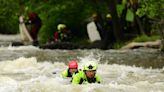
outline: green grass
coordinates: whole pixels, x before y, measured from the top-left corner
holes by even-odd
[[[142,36],[138,36],[131,41],[138,42],[140,42],[153,41],[160,39],[160,36],[156,35],[151,36],[141,35]]]
[[[113,48],[114,49],[118,49],[127,44],[127,43],[136,42],[140,42],[153,41],[160,39],[160,36],[156,35],[151,36],[141,35],[142,36],[137,36],[136,38],[126,41],[118,42],[114,43]],[[73,42],[77,43],[81,45],[86,45],[90,44],[88,38],[84,37],[79,37],[81,38],[76,38],[72,39],[72,43]]]
[[[115,44],[114,42],[113,49],[119,49],[126,44],[122,42],[120,43],[116,42]]]
[[[151,36],[141,35],[142,36],[138,36],[135,38],[134,39],[123,42],[119,43],[118,42],[114,43],[114,44],[113,48],[116,49],[118,49],[127,44],[133,42],[140,42],[153,41],[160,39],[160,36],[159,35],[155,35]]]

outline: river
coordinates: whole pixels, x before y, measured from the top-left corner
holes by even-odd
[[[2,44],[0,48],[0,92],[164,92],[164,54],[157,49],[153,49],[143,48],[131,50],[109,50],[91,49],[87,49],[79,50],[81,49],[71,50],[63,50],[55,49],[57,50],[42,49],[32,46],[24,46],[14,47],[6,45],[12,40],[8,40],[7,42],[0,40]],[[64,79],[60,77],[60,73],[67,68],[67,64],[69,60],[74,59],[74,58],[78,59],[79,67],[82,69],[85,62],[92,60],[96,61],[99,65],[98,68],[97,73],[101,75],[102,79],[101,84],[96,84],[80,85],[76,86],[69,83],[70,79]],[[4,36],[4,38],[10,36]]]

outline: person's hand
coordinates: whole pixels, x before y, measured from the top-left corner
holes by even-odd
[[[20,16],[19,18],[19,22],[22,23],[24,22],[24,16]]]
[[[31,24],[33,22],[30,20],[27,22]]]

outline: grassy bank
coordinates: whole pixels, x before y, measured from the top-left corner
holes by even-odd
[[[143,35],[139,36],[133,39],[132,41],[135,42],[140,42],[153,41],[160,39],[160,36],[158,35],[146,36],[148,35]]]
[[[132,39],[128,40],[124,42],[119,43],[115,43],[113,47],[114,49],[118,49],[122,47],[127,44],[131,43],[132,42],[144,42],[151,41],[155,41],[160,39],[160,36],[158,35],[146,36],[148,35],[142,35],[138,36]]]

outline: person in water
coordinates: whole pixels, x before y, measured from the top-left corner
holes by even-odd
[[[100,83],[101,82],[101,78],[96,72],[97,68],[97,64],[94,62],[87,62],[89,63],[85,64],[84,69],[83,71],[79,71],[79,73],[75,74],[72,78],[72,84],[83,84],[96,83]]]
[[[71,60],[68,65],[68,69],[64,70],[61,75],[62,75],[63,78],[72,77],[74,73],[78,73],[78,65],[77,60]]]

